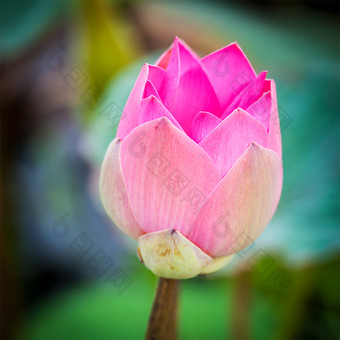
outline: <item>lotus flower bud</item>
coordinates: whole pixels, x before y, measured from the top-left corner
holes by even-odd
[[[257,75],[238,45],[234,43],[201,59],[182,41],[176,38],[173,44],[159,59],[155,65],[144,65],[128,99],[115,138],[109,146],[103,162],[100,179],[100,191],[104,208],[118,228],[138,241],[138,254],[141,261],[153,272],[162,278],[184,279],[216,271],[226,265],[234,254],[251,244],[262,232],[274,214],[280,198],[282,182],[281,137],[274,80],[266,80],[266,71]]]

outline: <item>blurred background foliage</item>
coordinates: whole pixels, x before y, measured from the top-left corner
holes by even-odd
[[[235,41],[239,43],[258,73],[266,68],[277,85],[283,145],[284,184],[280,205],[268,228],[254,244],[236,256],[230,265],[221,273],[182,282],[180,309],[180,339],[339,339],[339,286],[339,82],[339,2],[223,1],[72,1],[54,0],[0,1],[1,105],[1,339],[90,339],[143,339],[157,279],[137,261],[134,242],[115,229],[103,211],[98,196],[98,172],[108,143],[113,139],[124,104],[143,63],[152,63],[177,34],[202,56]],[[98,253],[107,260],[103,271],[94,257]]]

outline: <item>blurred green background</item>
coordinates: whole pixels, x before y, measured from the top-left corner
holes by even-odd
[[[1,339],[68,340],[143,339],[157,280],[137,259],[134,242],[115,229],[103,211],[98,195],[98,172],[108,143],[114,138],[121,111],[143,63],[153,63],[177,34],[202,56],[235,41],[239,43],[257,72],[267,69],[277,85],[283,145],[284,187],[278,210],[267,229],[253,245],[237,255],[229,266],[220,273],[181,282],[179,339],[205,340],[210,339],[340,339],[339,202],[339,110],[340,106],[339,27],[339,2],[250,1],[180,1],[6,1],[2,0],[0,10],[1,168]]]

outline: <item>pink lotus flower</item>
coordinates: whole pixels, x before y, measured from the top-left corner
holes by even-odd
[[[251,244],[262,233],[278,206],[282,185],[281,138],[274,80],[266,80],[266,72],[257,74],[236,42],[201,59],[182,41],[176,38],[173,44],[154,65],[144,64],[126,104],[116,136],[108,148],[101,171],[100,188],[103,204],[109,216],[122,231],[138,240],[138,254],[147,267],[159,276],[169,278],[188,278],[218,270],[227,263],[232,255]]]

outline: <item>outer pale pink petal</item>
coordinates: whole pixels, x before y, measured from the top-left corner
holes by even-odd
[[[199,144],[209,155],[214,161],[222,176],[226,174],[237,160],[245,151],[252,142],[256,142],[262,146],[266,147],[268,137],[268,133],[262,124],[245,111],[241,109],[237,109],[226,118],[203,140]]]
[[[152,96],[142,100],[140,110],[138,114],[138,125],[142,124],[149,121],[163,117],[165,117],[169,119],[177,128],[184,132],[182,128],[171,114],[156,97]]]
[[[206,198],[220,180],[220,176],[212,160],[198,145],[176,127],[165,117],[142,124],[132,131],[122,142],[122,153],[121,160],[123,175],[126,183],[129,200],[136,219],[141,227],[146,232],[151,232],[165,230],[171,228],[181,231],[189,228],[197,212]]]
[[[278,154],[281,159],[282,155],[282,148],[280,124],[278,108],[277,103],[276,86],[274,80],[268,80],[269,83],[270,81],[271,94],[272,100],[271,115],[269,127],[268,148],[272,149],[274,151]]]
[[[123,112],[122,117],[119,124],[116,136],[118,138],[122,138],[126,136],[131,130],[137,126],[137,113],[139,112],[141,101],[143,97],[147,80],[150,80],[156,89],[162,83],[165,71],[158,67],[144,64],[131,92],[124,108]]]
[[[202,141],[207,135],[221,123],[221,119],[220,119],[214,115],[208,112],[200,111],[195,117],[192,123],[190,131],[189,136],[198,143]]]
[[[185,236],[210,256],[225,256],[238,252],[253,242],[262,232],[268,223],[278,203],[277,198],[281,192],[280,175],[281,161],[277,154],[256,144],[252,143],[230,171],[222,180],[210,195],[199,212],[189,231]]]
[[[266,82],[265,78],[268,71],[265,71],[260,73],[258,77],[253,81],[247,85],[245,89],[239,93],[235,93],[235,97],[232,102],[224,112],[221,118],[222,120],[231,113],[235,108],[239,107],[243,109],[247,108],[259,98],[260,98],[265,90],[266,86]]]
[[[218,116],[221,114],[221,108],[215,92],[204,70],[200,60],[185,44],[177,39],[175,39],[171,56],[161,88],[158,91],[165,106],[173,115],[186,132],[189,132],[193,118],[200,110],[210,112]]]
[[[271,94],[270,92],[266,92],[256,101],[247,108],[246,109],[247,112],[264,125],[267,131],[269,130],[269,124],[271,115],[272,105],[272,99]]]
[[[267,147],[272,150],[278,154],[280,159],[282,159],[282,148],[281,135],[279,115],[277,103],[276,86],[274,80],[267,80],[268,84],[269,83],[272,96],[272,109],[269,127],[268,143]],[[281,166],[280,171],[280,184],[282,187],[283,177],[283,169]],[[279,202],[281,191],[276,198],[277,202]]]
[[[248,84],[256,79],[256,74],[247,58],[237,43],[233,43],[225,47],[212,53],[203,58],[202,62],[211,81],[220,102],[222,109],[224,110],[229,106],[236,94],[243,90],[246,86]]]
[[[114,139],[109,146],[106,153],[102,166],[100,177],[100,193],[103,205],[107,213],[113,221],[123,232],[136,239],[143,233],[137,222],[131,209],[130,203],[127,195],[125,182],[122,175],[122,171],[120,161],[121,141],[118,139]]]

